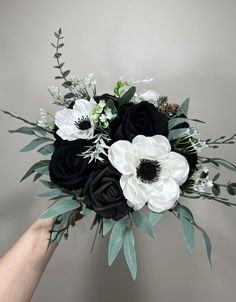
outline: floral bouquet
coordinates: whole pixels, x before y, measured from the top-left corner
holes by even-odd
[[[61,61],[62,37],[61,29],[55,33],[56,43],[52,45],[55,50],[56,68],[60,75],[55,78],[62,80],[62,86],[67,92],[63,93],[55,86],[49,87],[49,92],[55,104],[63,108],[53,115],[41,109],[41,118],[36,124],[5,111],[3,112],[21,120],[28,125],[15,130],[10,130],[9,133],[21,133],[37,137],[20,151],[23,152],[30,151],[38,147],[38,153],[51,158],[42,160],[31,166],[21,181],[34,174],[33,182],[38,180],[50,190],[38,196],[52,200],[50,207],[41,215],[42,220],[53,216],[54,220],[49,239],[49,244],[59,241],[63,235],[67,239],[69,227],[91,214],[95,214],[92,227],[97,226],[96,235],[106,236],[109,232],[108,263],[112,264],[122,248],[131,275],[135,279],[137,272],[137,266],[133,228],[138,228],[154,238],[155,234],[154,227],[167,210],[180,220],[188,250],[192,253],[194,246],[194,237],[196,229],[202,233],[205,242],[208,258],[211,265],[211,245],[208,235],[196,222],[190,210],[181,201],[185,199],[207,199],[229,206],[235,206],[236,204],[221,196],[221,187],[225,188],[230,195],[236,195],[236,183],[230,182],[223,184],[218,183],[219,172],[210,180],[207,164],[212,165],[216,168],[223,167],[236,172],[236,165],[220,158],[199,156],[203,148],[217,148],[222,144],[233,144],[236,136],[202,140],[199,135],[198,124],[203,122],[188,117],[189,98],[180,105],[170,102],[166,96],[161,96],[154,90],[136,91],[139,82],[119,80],[116,85],[112,94],[97,95],[95,81],[92,74],[83,79],[69,77],[70,70],[64,70],[64,65]],[[148,217],[143,212],[144,208],[148,209]],[[196,123],[195,127],[189,124]]]

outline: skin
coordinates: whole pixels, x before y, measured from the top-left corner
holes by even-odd
[[[32,224],[13,246],[0,260],[0,301],[9,302],[26,302],[30,301],[44,271],[48,263],[56,248],[56,244],[51,244],[47,251],[49,232],[52,226],[52,219],[45,220],[38,220]]]

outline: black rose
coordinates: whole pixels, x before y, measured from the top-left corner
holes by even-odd
[[[91,142],[87,140],[80,139],[72,141],[64,141],[55,146],[54,154],[53,152],[49,166],[49,174],[52,182],[58,185],[70,190],[83,188],[87,180],[89,175],[93,168],[93,164],[89,164],[89,160],[79,155],[85,151],[87,146],[91,144]]]
[[[111,218],[115,220],[119,220],[120,219],[129,213],[132,209],[127,205],[127,201],[124,196],[119,182],[121,175],[109,162],[105,162],[99,166],[96,170],[92,172],[84,189],[84,202],[88,208],[92,209],[98,214],[103,217],[107,219]]]
[[[167,136],[168,134],[168,119],[166,115],[158,110],[153,104],[143,101],[138,104],[130,103],[123,105],[120,109],[118,113],[118,117],[111,123],[111,137],[115,140],[125,140],[132,141],[133,138],[138,135],[153,136],[157,134]]]

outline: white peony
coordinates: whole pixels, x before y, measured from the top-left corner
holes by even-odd
[[[179,186],[186,181],[189,171],[189,166],[187,160],[181,155],[175,152],[171,152],[171,147],[167,138],[160,135],[156,135],[152,137],[146,137],[142,135],[138,135],[133,139],[132,143],[124,140],[118,141],[111,145],[108,153],[108,157],[111,163],[122,175],[120,180],[120,184],[124,195],[128,201],[128,205],[136,210],[140,209],[147,203],[151,211],[160,212],[170,209],[179,197],[180,193],[180,190]]]
[[[56,133],[64,140],[72,141],[78,139],[92,139],[94,135],[94,126],[90,119],[90,111],[98,104],[92,99],[89,101],[85,99],[79,99],[75,101],[75,103],[72,110],[67,108],[57,112],[55,116],[55,123],[58,128]]]

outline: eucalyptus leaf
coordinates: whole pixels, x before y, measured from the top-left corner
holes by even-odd
[[[35,174],[35,175],[33,179],[33,182],[37,181],[41,176],[42,178],[42,174],[39,173]]]
[[[38,197],[46,198],[44,197],[52,197],[57,196],[62,194],[62,191],[58,189],[53,189],[55,190],[52,190],[48,192],[40,194],[39,193]]]
[[[59,186],[49,181],[45,180],[40,180],[41,183],[48,188],[52,189],[57,188],[59,188]]]
[[[68,212],[76,209],[80,207],[80,203],[77,202],[71,198],[67,198],[69,199],[64,199],[59,201],[55,203],[43,213],[40,217],[41,219],[45,219],[58,216]]]
[[[219,178],[220,174],[221,173],[217,173],[214,177],[212,181],[214,182]]]
[[[134,236],[132,230],[127,228],[125,231],[124,236],[124,253],[126,261],[127,264],[130,271],[131,275],[134,281],[136,279],[137,271],[137,264],[135,248],[135,243]]]
[[[144,232],[149,235],[153,238],[155,238],[155,235],[153,226],[146,217],[141,214],[140,212],[136,211],[135,211],[130,215],[132,215],[132,219],[137,228],[138,228]]]
[[[236,195],[236,183],[229,183],[227,186],[227,192],[231,195]]]
[[[103,225],[102,232],[103,236],[106,236],[112,228],[114,226],[115,222],[113,219],[107,219],[103,218]]]
[[[175,117],[177,118],[173,118],[168,121],[168,126],[169,130],[170,130],[178,125],[186,122],[187,120],[187,118],[179,117]]]
[[[188,219],[187,220],[183,214],[180,214],[180,219],[182,223],[184,238],[188,249],[191,254],[193,253],[194,246],[195,230],[193,225]]]
[[[124,219],[120,219],[122,220],[117,221],[114,226],[111,233],[109,242],[108,253],[108,265],[109,263],[110,267],[116,258],[123,245],[123,239],[125,230],[127,227],[127,221]]]
[[[24,176],[22,178],[20,181],[21,182],[31,175],[35,172],[35,169],[42,167],[44,167],[48,166],[50,161],[48,160],[42,160],[38,162],[31,166]]]
[[[212,268],[211,254],[212,248],[210,239],[206,232],[203,228],[196,224],[195,223],[195,227],[201,232],[204,239],[207,252],[208,259],[211,267]]]
[[[34,149],[40,145],[49,141],[51,141],[51,139],[43,137],[39,137],[41,138],[37,138],[35,139],[30,143],[20,150],[20,152],[26,152],[30,151]]]
[[[132,86],[134,87],[129,88],[124,95],[119,98],[119,107],[120,107],[125,104],[129,103],[133,97],[136,91],[136,87]]]
[[[220,186],[217,184],[213,184],[212,188],[212,192],[215,196],[219,196],[220,194]]]
[[[117,113],[117,109],[115,105],[114,100],[110,99],[108,99],[106,103],[106,106],[111,109],[112,113],[115,114]]]
[[[195,132],[195,129],[193,128],[180,128],[178,129],[173,129],[169,131],[168,138],[169,140],[173,140],[177,139],[181,137],[185,137],[191,135]]]
[[[211,162],[215,162],[214,163],[222,166],[234,172],[236,172],[236,165],[233,164],[228,161],[225,160],[220,158],[213,158],[212,157]]]
[[[49,171],[48,166],[44,166],[46,167],[40,167],[35,169],[35,172],[40,173],[42,175],[49,175]]]
[[[149,219],[150,223],[154,226],[159,222],[164,213],[165,212],[155,212],[151,211],[149,215]]]
[[[10,130],[7,132],[12,133],[20,133],[30,135],[34,135],[35,133],[33,129],[34,128],[28,127],[21,127],[19,128],[14,130]]]
[[[45,156],[50,154],[53,153],[54,149],[54,145],[52,144],[48,144],[44,146],[39,149],[38,152],[43,155],[45,155]]]
[[[178,111],[178,113],[177,115],[185,114],[183,115],[187,116],[188,112],[189,105],[189,101],[190,101],[188,97],[181,105]]]

